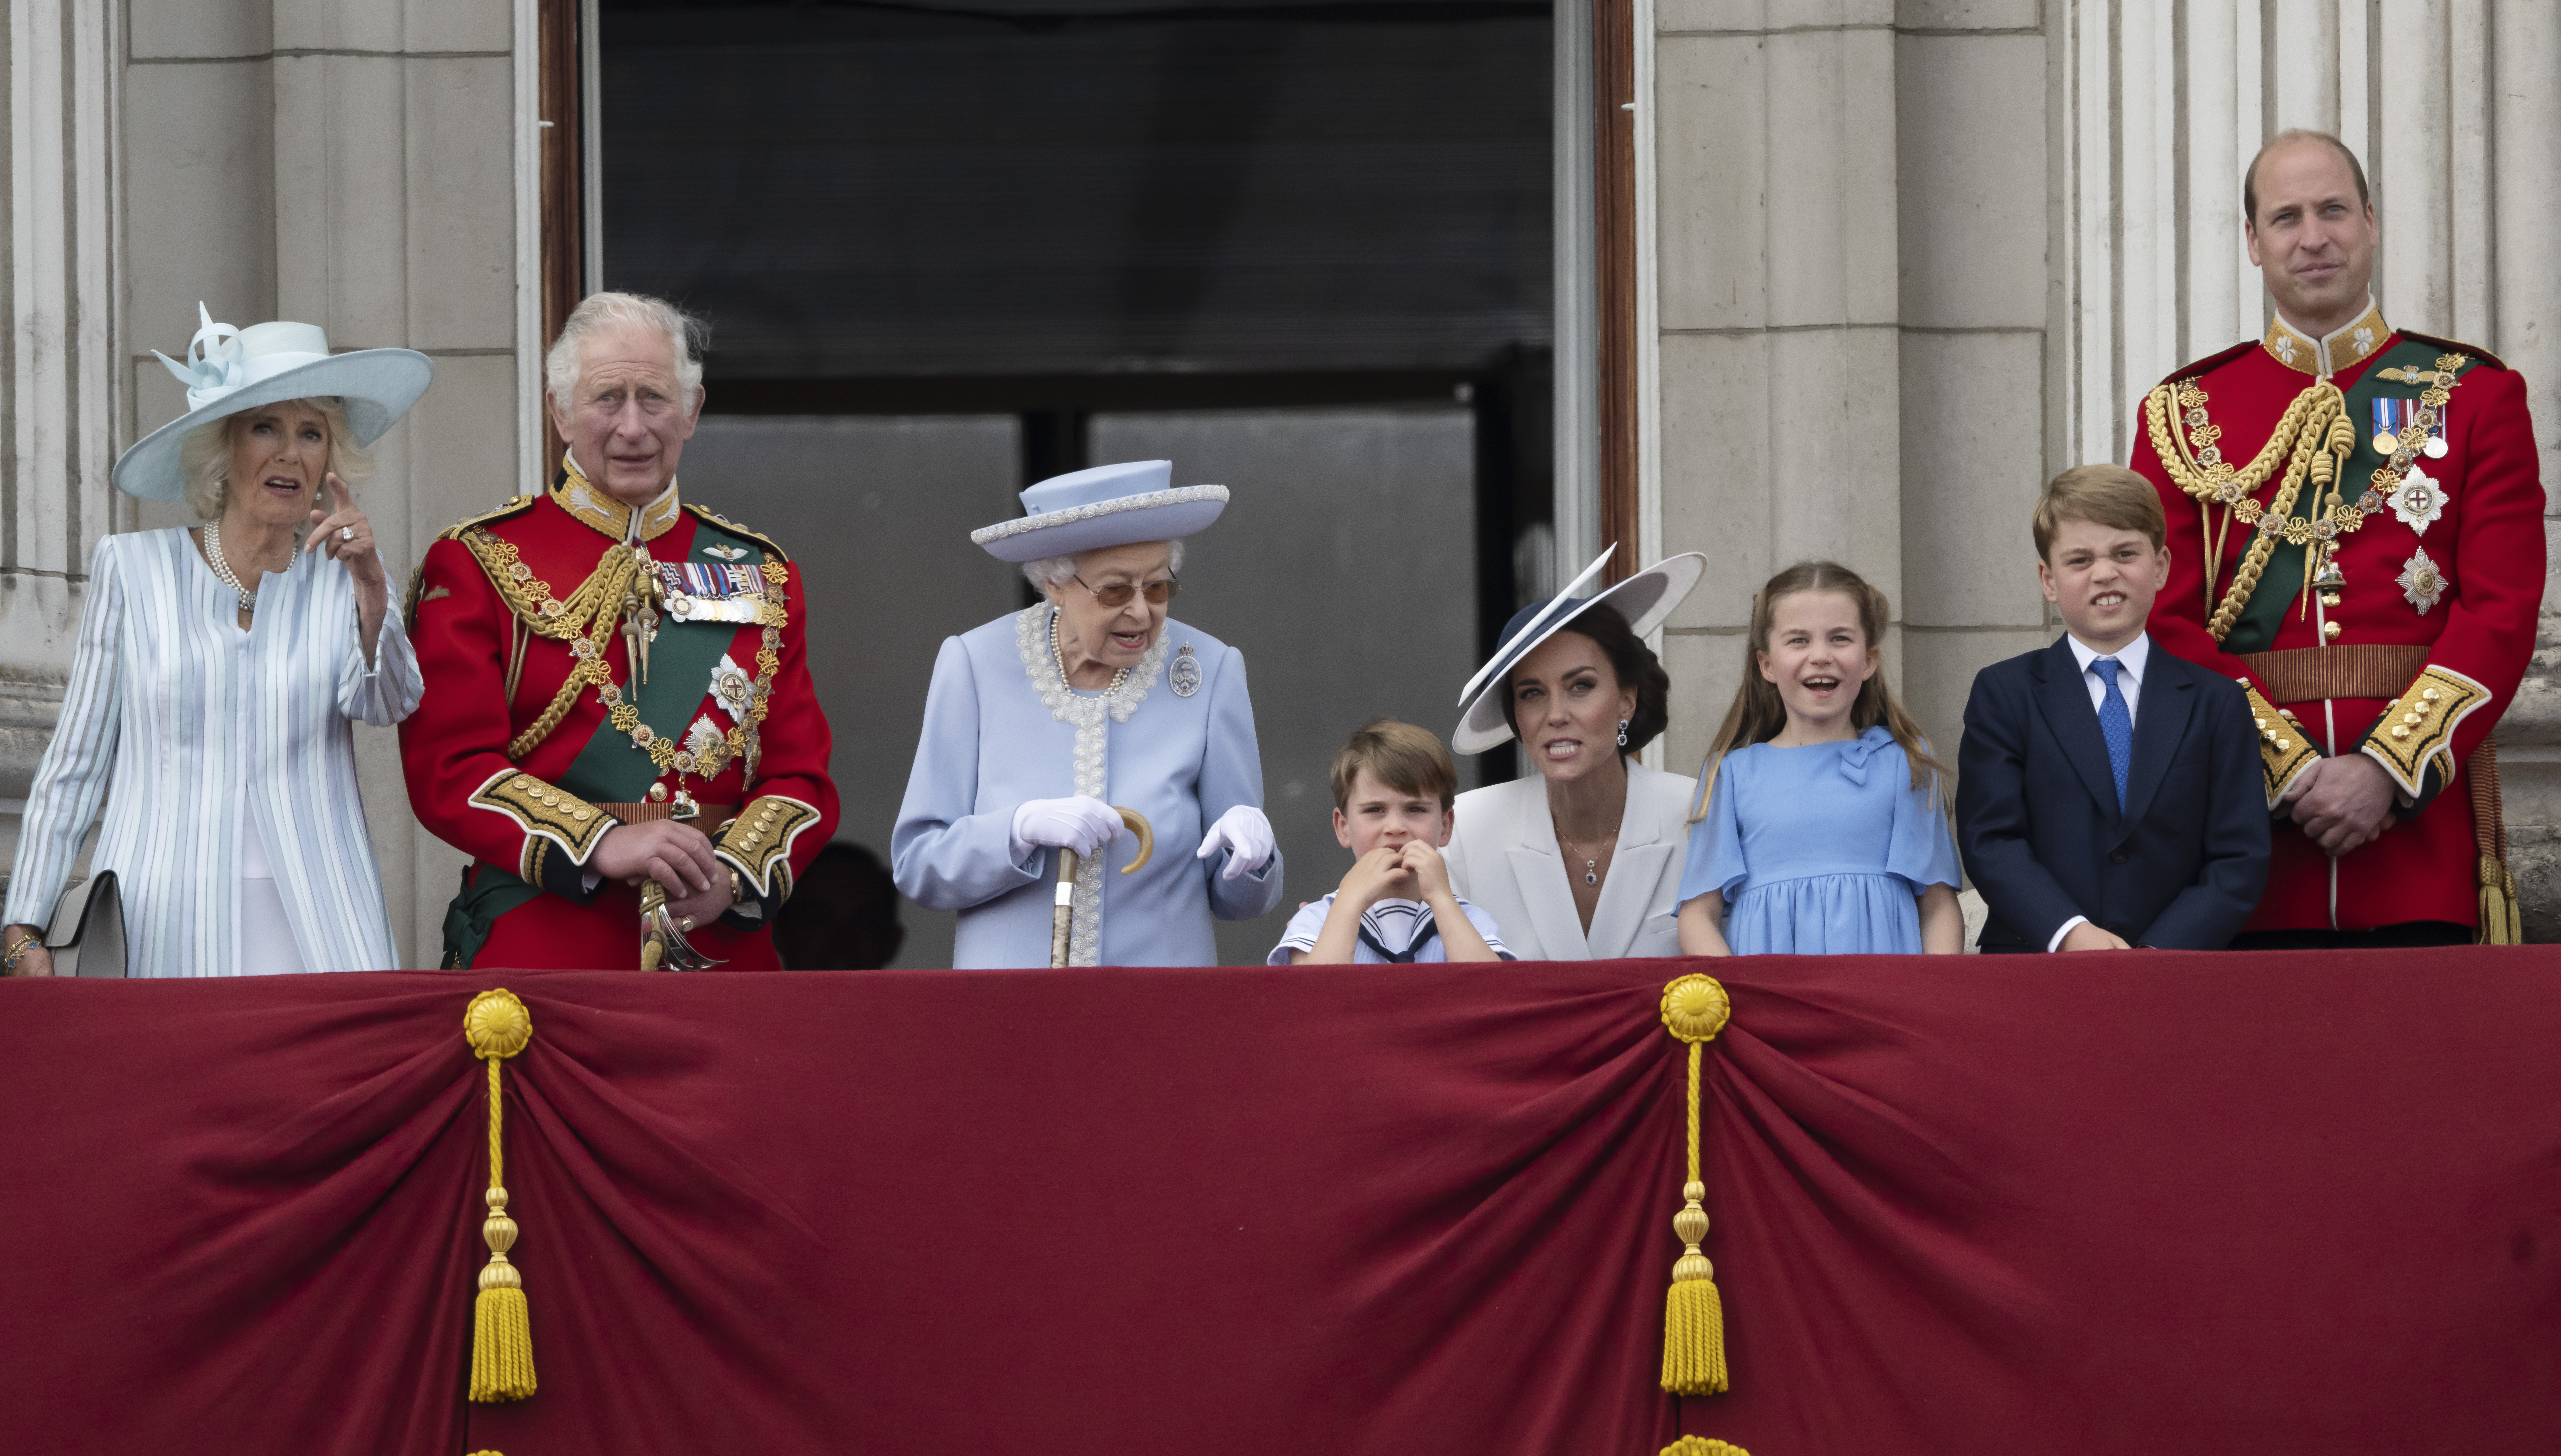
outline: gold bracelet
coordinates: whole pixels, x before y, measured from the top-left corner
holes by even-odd
[[[13,945],[0,950],[0,974],[13,972],[29,950],[42,944],[41,935],[31,934],[20,939]]]

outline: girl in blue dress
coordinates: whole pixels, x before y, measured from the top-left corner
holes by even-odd
[[[1827,562],[1799,563],[1775,576],[1755,599],[1745,678],[1704,764],[1679,895],[1678,934],[1683,954],[1957,953],[1963,944],[1959,863],[1947,808],[1946,773],[1881,674],[1882,639],[1889,612],[1884,595],[1846,567]]]

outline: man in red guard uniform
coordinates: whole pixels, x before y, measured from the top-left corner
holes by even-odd
[[[2545,569],[2538,464],[2522,379],[2478,348],[2389,327],[2368,292],[2378,233],[2362,167],[2336,137],[2296,130],[2268,142],[2245,177],[2246,241],[2277,310],[2266,336],[2180,369],[2143,400],[2132,462],[2163,494],[2174,561],[2148,625],[2161,646],[2243,683],[2258,721],[2269,805],[2301,830],[2277,834],[2267,892],[2235,946],[2420,945],[2517,939],[2512,881],[2505,868],[2490,729],[2514,697],[2531,653]]]
[[[449,528],[427,550],[407,607],[427,691],[401,733],[408,788],[421,821],[475,859],[446,916],[443,965],[774,969],[768,926],[836,826],[838,798],[827,772],[831,738],[805,666],[802,583],[772,541],[678,498],[677,463],[704,402],[686,317],[656,298],[603,292],[578,305],[546,362],[547,404],[568,447],[554,488]]]

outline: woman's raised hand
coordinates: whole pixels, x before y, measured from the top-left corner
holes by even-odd
[[[316,508],[309,513],[314,528],[304,544],[304,551],[318,550],[345,564],[360,582],[371,584],[384,582],[384,572],[368,517],[353,501],[347,486],[333,471],[324,476],[324,487],[333,507],[327,512]]]

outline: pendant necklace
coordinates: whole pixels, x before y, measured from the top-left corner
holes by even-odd
[[[1597,866],[1597,858],[1586,858],[1586,873],[1583,878],[1583,883],[1587,886],[1598,885]],[[1581,857],[1581,850],[1576,842],[1566,840],[1560,834],[1559,839],[1560,845],[1570,852],[1569,857]]]

